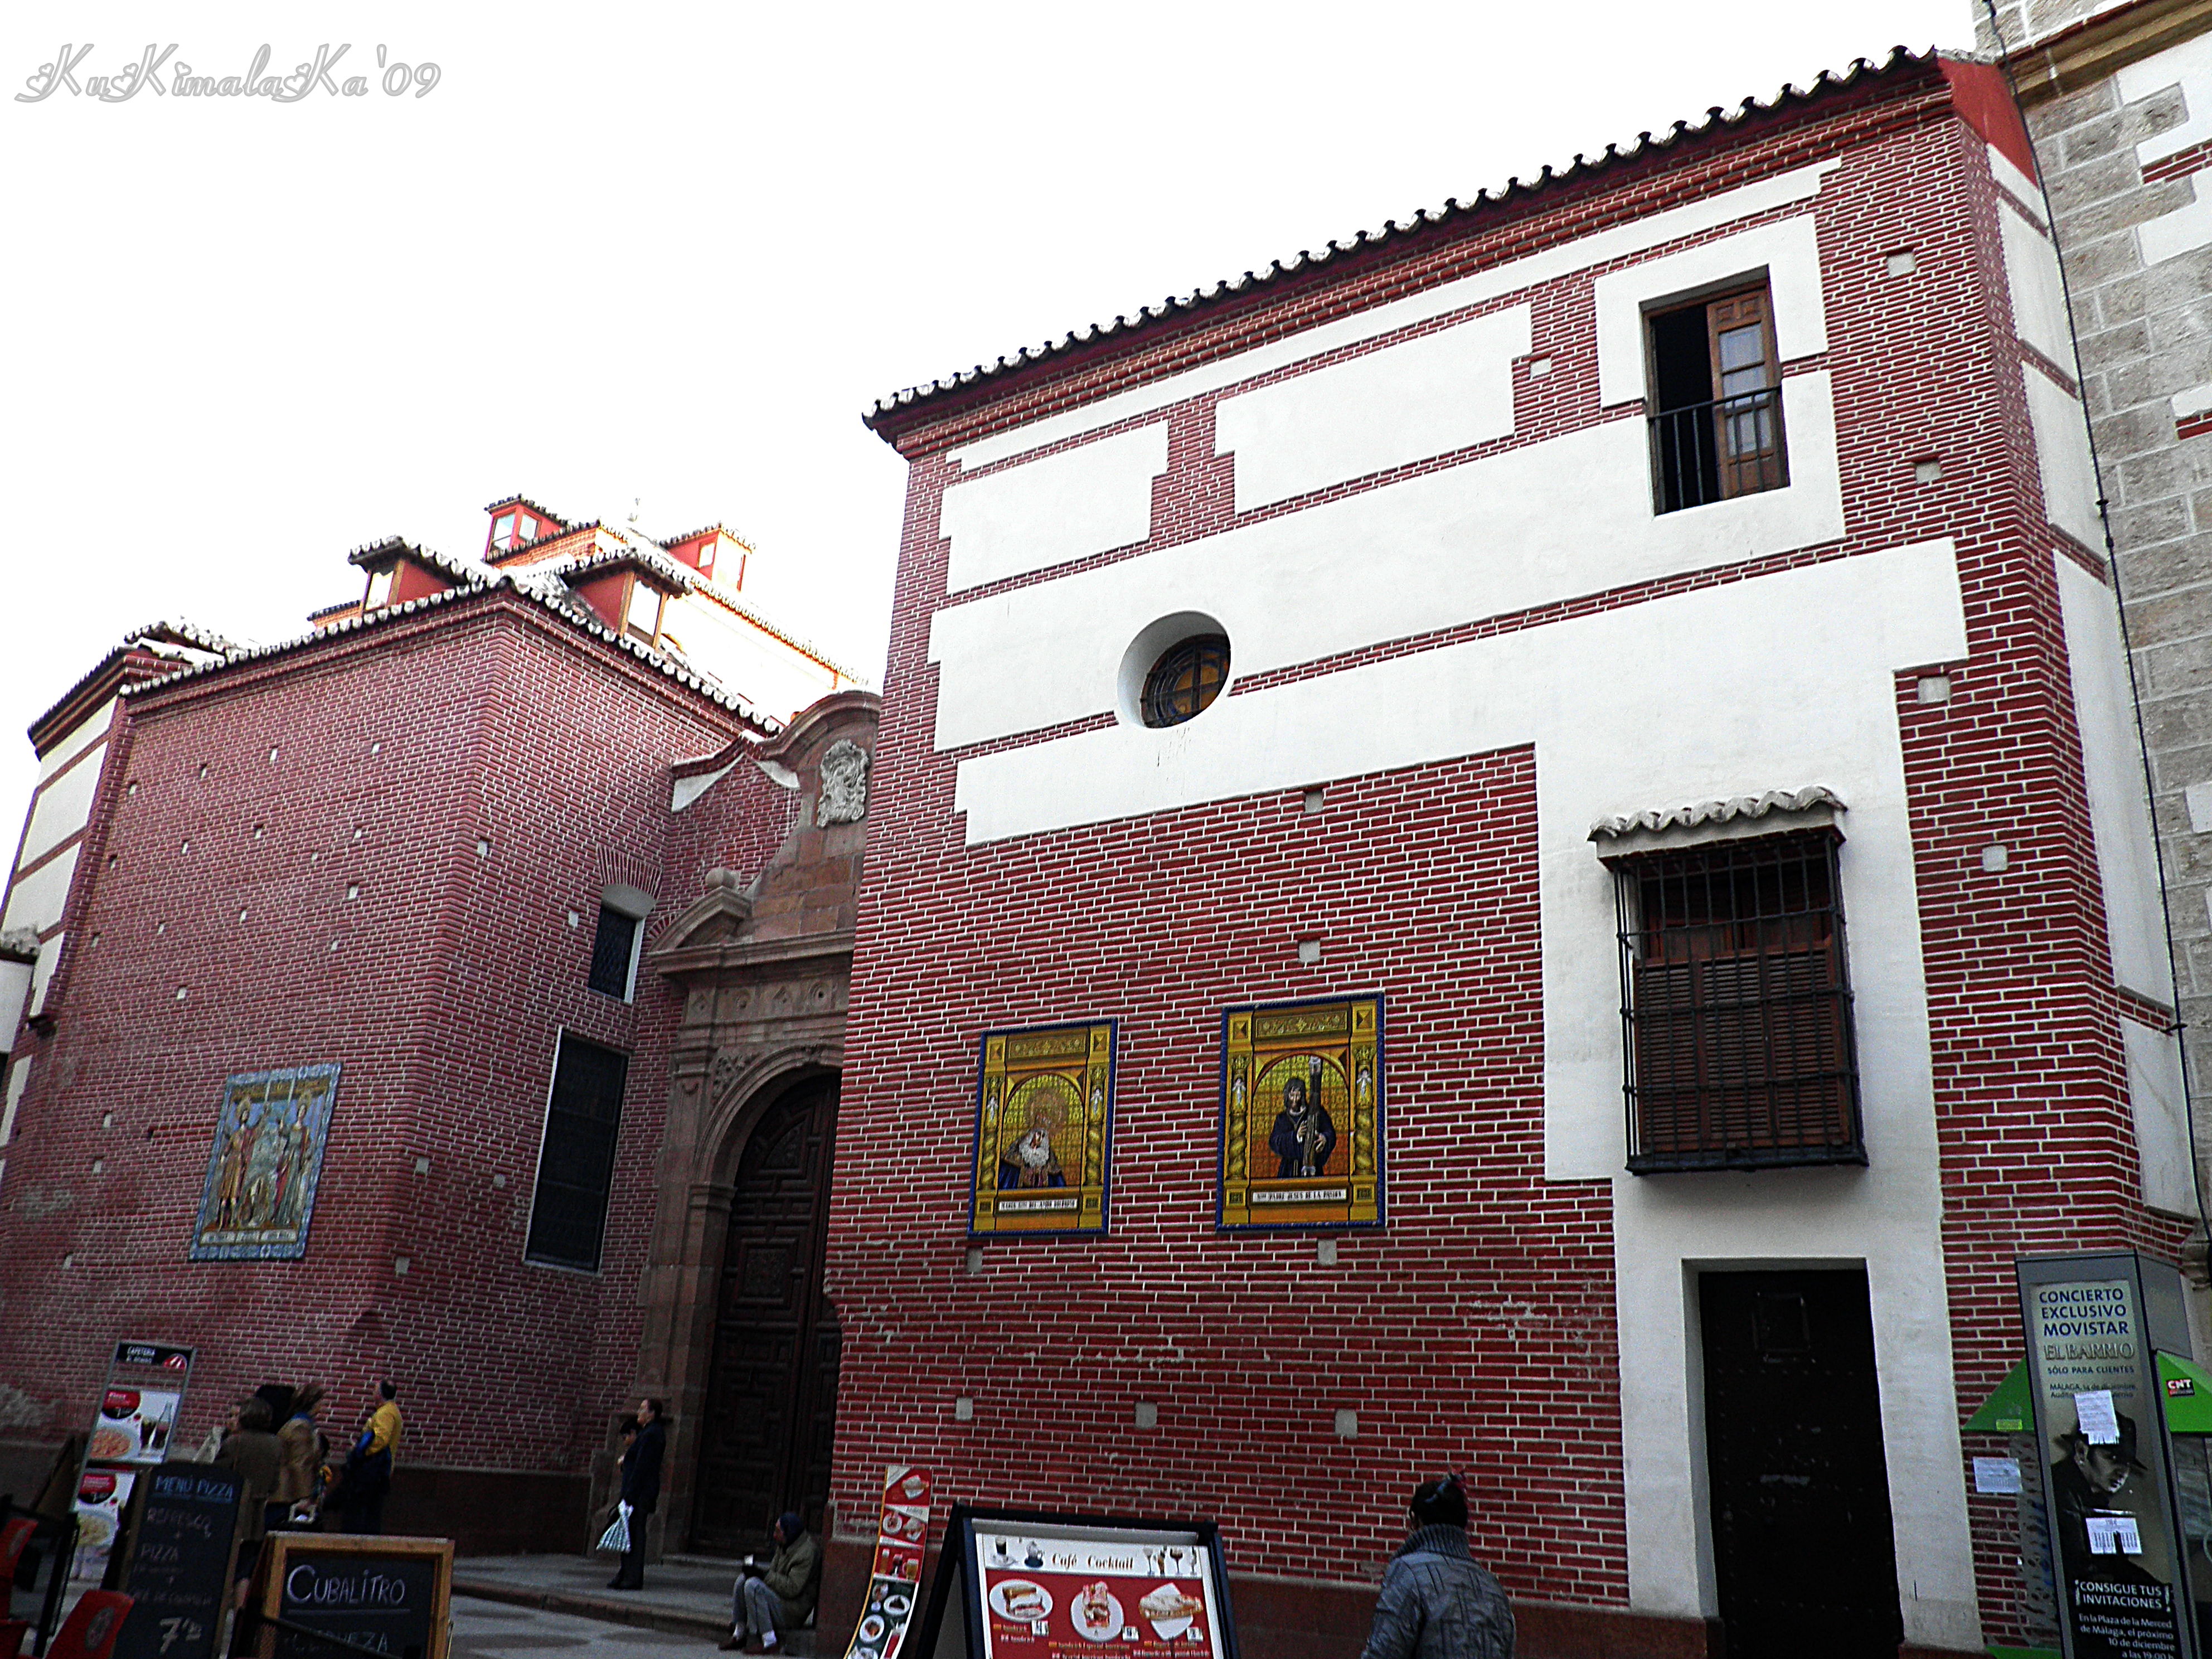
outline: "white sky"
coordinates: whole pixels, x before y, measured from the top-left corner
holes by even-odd
[[[301,631],[307,611],[358,593],[346,550],[392,532],[458,554],[481,548],[485,502],[519,491],[569,517],[623,520],[636,496],[649,535],[720,520],[756,542],[747,592],[872,679],[881,674],[902,495],[902,464],[858,421],[875,397],[1476,191],[1903,45],[1971,43],[1969,0],[1862,0],[1838,7],[1716,0],[1637,4],[1011,4],[54,5],[15,0],[0,20],[0,316],[6,318],[0,477],[15,526],[0,556],[0,827],[10,849],[36,770],[21,731],[130,627],[170,615],[263,642]],[[176,99],[13,100],[63,44],[93,42],[77,77],[118,71],[157,41],[202,75],[242,74],[264,41],[276,72],[349,42],[337,78],[388,62],[435,63],[439,84],[422,98]]]

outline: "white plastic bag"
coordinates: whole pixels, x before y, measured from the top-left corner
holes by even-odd
[[[627,1554],[631,1548],[629,1525],[632,1506],[628,1501],[619,1503],[616,1516],[599,1540],[598,1548],[602,1551]]]

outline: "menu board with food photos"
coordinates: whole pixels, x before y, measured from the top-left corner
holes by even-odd
[[[1158,1523],[1099,1517],[969,1510],[956,1508],[932,1600],[921,1650],[942,1653],[941,1620],[963,1619],[971,1659],[1237,1659],[1220,1538],[1212,1522]]]
[[[898,1659],[918,1601],[931,1510],[932,1478],[927,1470],[895,1464],[886,1468],[878,1544],[861,1613],[848,1649],[847,1659]]]
[[[78,1583],[100,1583],[121,1528],[137,1470],[162,1462],[170,1453],[195,1354],[191,1347],[130,1339],[117,1344],[88,1441],[76,1505],[79,1532],[70,1577]]]

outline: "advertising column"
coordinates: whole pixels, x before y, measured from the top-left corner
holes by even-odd
[[[2175,1516],[2178,1511],[2160,1401],[2155,1353],[2161,1345],[2186,1354],[2188,1341],[2178,1274],[2172,1267],[2130,1254],[2027,1259],[2018,1263],[2039,1463],[2054,1538],[2061,1627],[2069,1659],[2196,1659],[2192,1613]]]

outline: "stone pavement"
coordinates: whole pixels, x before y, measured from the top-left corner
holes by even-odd
[[[733,1562],[678,1556],[647,1567],[643,1591],[624,1593],[607,1588],[617,1565],[611,1556],[545,1555],[464,1558],[454,1564],[453,1611],[455,1659],[483,1659],[570,1650],[640,1655],[689,1650],[706,1653],[730,1631],[731,1592],[738,1571]],[[810,1632],[799,1633],[783,1650],[795,1659],[810,1659],[816,1648]]]

